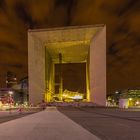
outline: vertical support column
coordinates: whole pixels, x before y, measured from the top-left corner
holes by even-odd
[[[53,96],[55,93],[55,74],[54,65],[55,65],[53,61],[52,62],[52,67],[51,80],[51,87],[52,93],[51,94],[52,96],[51,97],[51,101],[53,99],[52,95]]]
[[[52,97],[54,93],[54,65],[52,59],[49,67],[50,67],[49,83],[49,89],[48,94],[49,92],[49,97],[47,101],[48,102],[52,101],[52,98],[54,97]]]
[[[46,47],[45,48],[45,77],[46,85],[45,100],[46,102],[50,102],[52,98],[52,83],[53,69],[53,64],[52,59]]]
[[[60,82],[59,85],[60,83],[59,87],[59,91],[60,101],[62,101],[62,97],[63,89],[63,84],[62,71],[62,55],[63,54],[59,53],[59,63],[60,67],[59,72],[59,78]]]
[[[53,91],[56,96],[56,85],[55,76],[56,72],[55,67],[56,63],[53,62]]]
[[[90,99],[90,95],[89,82],[89,64],[87,59],[86,66],[86,93],[87,91],[86,95],[86,99],[89,103]]]
[[[45,102],[46,102],[48,98],[47,99],[48,90],[47,92],[48,89],[47,85],[48,85],[47,81],[48,83],[47,78],[47,65],[46,60],[47,62],[46,58],[47,60],[46,51],[46,45],[44,46],[45,52],[45,87],[44,98]]]
[[[90,62],[89,64],[90,58],[90,46],[88,49],[88,52],[86,64],[86,90],[87,94],[86,92],[86,98],[89,103],[90,101],[90,84],[89,71],[89,66]]]
[[[90,97],[91,101],[99,105],[101,105],[105,106],[106,104],[106,27],[103,27],[95,36],[91,41],[90,48],[90,94],[91,92]]]

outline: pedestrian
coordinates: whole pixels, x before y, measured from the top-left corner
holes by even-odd
[[[20,105],[18,109],[19,114],[21,114],[23,111],[23,107]]]
[[[44,100],[42,100],[41,106],[43,111],[44,110],[46,109],[46,104]]]

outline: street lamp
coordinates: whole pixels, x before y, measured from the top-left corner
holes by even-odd
[[[11,97],[13,95],[13,91],[10,91],[8,92]]]
[[[11,115],[11,105],[13,102],[13,97],[12,99],[13,91],[9,91],[8,94],[9,92],[9,112]]]

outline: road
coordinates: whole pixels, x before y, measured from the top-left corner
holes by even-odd
[[[89,131],[103,140],[140,140],[140,110],[138,109],[125,109],[127,110],[121,109],[114,109],[104,108],[80,107],[75,108],[73,107],[59,107],[58,110],[62,113],[69,117],[71,119],[85,128]]]
[[[29,115],[37,112],[41,110],[37,109],[36,110],[22,111],[24,112],[20,113],[17,111],[11,111],[11,113],[8,111],[0,111],[0,123],[2,123],[15,119],[23,117],[27,115]]]

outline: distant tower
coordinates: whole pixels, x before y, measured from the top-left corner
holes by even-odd
[[[11,88],[13,85],[17,84],[17,80],[16,75],[12,72],[8,71],[6,75],[6,86],[7,88]]]

